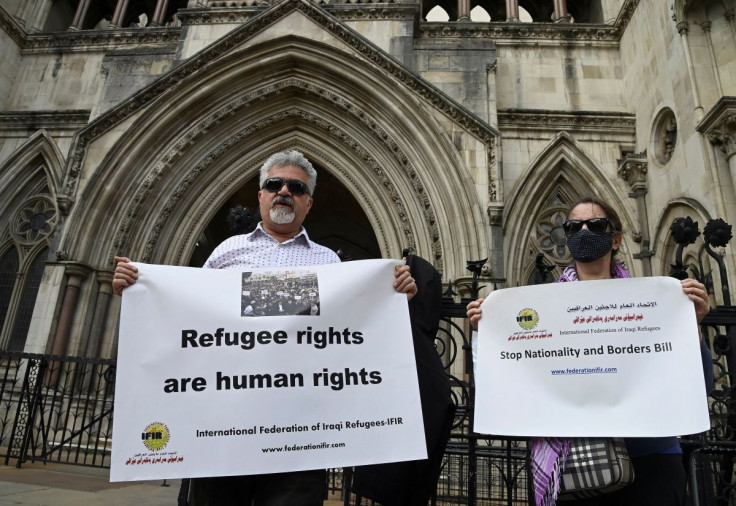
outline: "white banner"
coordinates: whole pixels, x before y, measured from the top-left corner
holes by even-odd
[[[114,415],[111,481],[254,474],[350,466],[427,458],[406,296],[393,290],[395,260],[370,260],[318,266],[252,270],[214,270],[139,264],[139,282],[125,290],[122,303]]]
[[[653,437],[698,433],[710,427],[698,333],[693,304],[683,292],[679,281],[665,276],[552,284],[496,290],[481,305],[483,313],[477,335],[475,432],[520,436],[590,436]]]

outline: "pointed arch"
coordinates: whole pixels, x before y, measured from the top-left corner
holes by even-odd
[[[21,271],[25,269],[26,257],[35,255],[32,250],[40,244],[48,246],[59,218],[59,210],[57,200],[60,188],[64,159],[55,141],[45,130],[39,130],[17,149],[0,167],[0,242],[11,240],[19,247]],[[32,226],[30,221],[36,214],[44,222],[39,224],[40,228],[35,230],[37,219]]]
[[[433,7],[427,12],[426,21],[431,22],[446,22],[450,20],[450,16],[446,10],[442,6],[438,4]]]
[[[492,20],[490,14],[482,5],[477,5],[471,9],[470,16],[471,21],[476,22],[489,22]]]
[[[32,135],[6,160],[0,166],[0,216],[7,210],[6,205],[11,201],[11,192],[16,193],[22,188],[26,187],[29,181],[37,177],[41,172],[47,183],[49,194],[55,199],[58,193],[64,162],[64,158],[57,144],[47,131],[42,129]]]
[[[699,230],[702,232],[706,224],[712,217],[708,212],[705,206],[690,198],[680,198],[669,201],[657,218],[653,234],[652,249],[657,252],[658,262],[652,266],[656,268],[655,275],[669,275],[670,267],[675,262],[675,255],[678,245],[674,242],[670,228],[675,219],[680,218],[691,217],[693,221],[698,222]],[[686,248],[683,253],[683,263],[699,267],[700,259],[705,252],[701,235],[696,243]],[[716,269],[713,273],[717,275]]]
[[[443,22],[457,19],[457,3],[450,0],[438,0],[435,2],[429,3],[429,2],[423,5],[423,20],[430,22]]]
[[[606,175],[568,132],[560,132],[537,156],[517,182],[508,199],[503,222],[504,234],[507,242],[506,259],[509,286],[526,283],[532,272],[537,253],[542,253],[546,264],[556,266],[555,274],[572,261],[564,246],[565,240],[561,227],[570,205],[582,195],[593,194],[608,202],[619,203],[617,190]],[[618,206],[625,232],[632,230],[633,219],[623,206]],[[631,265],[625,242],[619,253],[622,260]]]
[[[722,1],[714,0],[675,0],[672,7],[674,22],[690,21],[696,23],[701,23],[709,19],[708,12],[711,8],[715,7],[723,11],[728,10]]]
[[[486,241],[484,229],[472,225],[482,221],[482,208],[473,187],[471,174],[432,108],[446,98],[420,100],[415,87],[407,86],[396,73],[381,72],[372,60],[357,58],[341,47],[290,35],[231,51],[209,65],[206,71],[192,73],[142,109],[128,117],[116,131],[91,140],[88,150],[105,145],[105,159],[89,168],[90,176],[69,218],[62,244],[71,257],[95,265],[108,265],[112,254],[122,252],[145,261],[186,264],[197,237],[216,210],[238,186],[251,178],[270,152],[295,146],[328,170],[352,193],[372,222],[383,256],[396,256],[408,245],[442,270],[448,267],[452,276],[464,271],[465,259],[479,256]],[[490,163],[487,151],[495,147],[495,136],[489,131],[483,137],[467,131],[466,140],[482,154],[481,162]]]
[[[59,217],[57,201],[64,159],[56,143],[45,130],[39,130],[18,148],[0,167],[0,255],[9,262],[4,266],[0,310],[4,313],[0,322],[0,348],[21,351],[24,347],[49,248]]]

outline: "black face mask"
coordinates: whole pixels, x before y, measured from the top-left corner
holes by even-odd
[[[567,245],[574,260],[583,263],[588,263],[600,259],[612,250],[613,236],[612,232],[594,233],[586,229],[582,229],[567,238]]]

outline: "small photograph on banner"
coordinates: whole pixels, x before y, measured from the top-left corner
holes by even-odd
[[[256,272],[242,272],[241,316],[246,317],[302,315],[317,316],[320,310],[319,287],[319,278],[316,272],[309,270],[268,270]]]

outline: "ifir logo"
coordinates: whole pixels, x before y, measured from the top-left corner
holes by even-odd
[[[147,426],[141,436],[144,445],[151,451],[158,451],[165,448],[170,438],[170,433],[168,428],[165,424],[158,422],[154,422]]]
[[[539,322],[539,317],[538,313],[534,310],[530,308],[523,308],[518,314],[516,318],[517,322],[522,329],[527,330],[531,330],[535,328]]]

